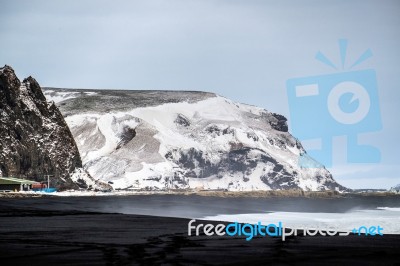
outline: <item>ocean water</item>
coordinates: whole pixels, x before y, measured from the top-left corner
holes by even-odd
[[[266,224],[282,222],[288,228],[308,228],[335,229],[339,231],[351,230],[363,226],[381,226],[384,234],[400,234],[400,196],[361,196],[355,195],[337,198],[313,198],[281,197],[260,198],[246,197],[213,197],[192,195],[188,196],[182,195],[154,195],[98,196],[64,197],[52,197],[9,199],[1,199],[0,204],[3,210],[8,206],[16,208],[22,207],[37,210],[62,210],[145,215],[168,217],[172,217],[246,223],[260,223]]]

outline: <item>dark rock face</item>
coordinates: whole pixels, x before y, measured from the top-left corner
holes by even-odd
[[[190,126],[191,123],[190,122],[188,118],[181,114],[178,114],[177,117],[174,122],[179,125],[186,127]]]
[[[266,174],[261,174],[260,179],[273,190],[290,189],[299,189],[299,173],[293,169],[288,169],[270,155],[260,149],[245,147],[241,147],[237,149],[233,149],[226,154],[221,151],[221,157],[219,162],[214,164],[207,160],[207,154],[192,148],[185,150],[176,150],[168,153],[165,157],[169,160],[177,164],[183,171],[175,175],[175,180],[185,180],[185,177],[200,178],[207,178],[214,175],[221,179],[225,175],[232,175],[240,173],[244,182],[248,182],[254,169],[260,166],[271,166],[272,170]],[[320,190],[333,190],[338,189],[345,192],[348,189],[336,183],[330,173],[323,176],[316,176],[320,185]],[[196,172],[196,169],[202,169]]]
[[[278,131],[287,132],[288,132],[287,118],[282,115],[274,113],[265,113],[261,115],[268,121],[272,128]]]
[[[39,85],[35,79],[30,76],[21,83],[10,66],[0,67],[0,169],[3,176],[11,176],[25,178],[37,181],[43,181],[45,175],[54,175],[51,179],[51,185],[60,189],[75,188],[80,187],[71,180],[70,175],[76,168],[83,167],[80,155],[73,137],[62,115],[54,103],[48,103]]]

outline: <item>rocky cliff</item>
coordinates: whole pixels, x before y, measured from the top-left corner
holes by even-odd
[[[11,176],[25,178],[37,181],[44,181],[44,175],[52,175],[51,186],[61,189],[78,188],[88,188],[87,181],[93,180],[81,169],[82,161],[76,143],[61,113],[53,102],[48,103],[37,81],[30,76],[21,82],[17,77],[13,69],[7,65],[0,69],[0,170],[3,176]]]

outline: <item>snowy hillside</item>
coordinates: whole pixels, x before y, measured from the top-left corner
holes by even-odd
[[[398,193],[400,192],[400,184],[397,184],[397,185],[389,189],[389,191],[393,192]]]
[[[93,177],[110,183],[116,189],[146,189],[151,190],[176,189],[227,189],[233,191],[282,189],[299,188],[305,190],[344,190],[345,188],[336,183],[329,172],[324,168],[299,168],[298,163],[298,155],[304,151],[300,143],[288,133],[286,118],[257,107],[237,103],[214,94],[201,92],[161,91],[101,91],[62,90],[47,88],[44,93],[49,101],[55,99],[74,137],[81,155],[84,167]]]

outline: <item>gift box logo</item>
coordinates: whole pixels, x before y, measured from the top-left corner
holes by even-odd
[[[333,74],[289,79],[287,83],[287,91],[291,120],[291,128],[293,133],[300,141],[311,140],[317,140],[318,148],[314,150],[308,150],[306,154],[300,154],[299,163],[301,167],[313,167],[332,166],[333,153],[332,146],[333,136],[347,136],[347,163],[376,163],[380,161],[380,151],[376,148],[369,145],[360,145],[358,141],[358,134],[377,131],[382,128],[378,96],[378,91],[375,71],[371,69],[355,71],[350,71],[353,67],[360,64],[373,55],[368,48],[359,58],[356,62],[351,65],[350,70]],[[343,70],[345,67],[345,61],[347,45],[347,40],[339,40],[339,45]],[[318,51],[316,58],[325,64],[338,69],[328,58]],[[321,165],[312,159],[316,159]]]

